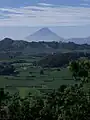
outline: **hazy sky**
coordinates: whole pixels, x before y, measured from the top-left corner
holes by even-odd
[[[83,37],[90,36],[90,0],[0,0],[0,39],[1,39],[5,37],[10,37],[14,39],[24,39],[25,37],[41,28],[46,26],[50,28],[51,30],[55,32],[62,37],[68,38],[71,37]]]

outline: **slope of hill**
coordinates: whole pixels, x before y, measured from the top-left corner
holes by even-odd
[[[70,38],[63,41],[68,42],[73,42],[77,44],[89,44],[90,46],[90,37],[85,37],[87,38]]]
[[[51,29],[44,27],[46,28],[43,28],[37,31],[33,34],[28,36],[29,37],[26,37],[27,40],[32,41],[61,41],[64,39],[60,37],[55,33],[50,30]]]
[[[49,55],[45,56],[44,58],[37,62],[38,65],[44,67],[51,67],[49,68],[54,67],[62,67],[68,65],[71,60],[77,60],[79,58],[86,57],[90,59],[90,53],[83,54],[85,53],[83,52],[78,53],[74,52],[70,52],[68,53],[64,53]]]
[[[53,53],[60,52],[77,51],[78,50],[84,51],[83,50],[89,51],[88,50],[90,51],[90,45],[86,44],[81,45],[73,43],[74,42],[63,43],[65,42],[54,42],[56,41],[50,42],[29,42],[21,40],[16,40],[16,41],[9,38],[6,38],[1,41],[0,42],[0,57],[2,56],[6,57],[4,56],[10,56],[15,55],[13,56],[20,55],[27,55],[36,54],[45,53],[49,53],[51,54],[53,51]]]

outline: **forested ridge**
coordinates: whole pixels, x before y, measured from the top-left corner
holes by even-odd
[[[39,61],[38,60],[37,64],[43,67],[60,67],[68,65],[70,61],[76,60],[80,58],[85,57],[89,59],[90,59],[90,53],[78,52],[70,52],[66,53],[58,53],[50,55],[47,55]]]
[[[58,53],[68,52],[77,51],[81,51],[83,52],[85,50],[89,52],[90,50],[90,45],[86,44],[77,44],[73,42],[54,42],[56,41],[48,42],[43,41],[35,42],[36,41],[29,42],[22,40],[13,40],[9,38],[4,38],[4,39],[0,41],[0,58],[14,58],[19,56],[30,55],[45,54],[51,54],[52,52],[55,53],[60,52]]]

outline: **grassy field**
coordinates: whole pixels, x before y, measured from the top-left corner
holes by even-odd
[[[59,72],[57,69],[58,68],[50,69],[52,68],[48,69],[44,69],[44,75],[40,75],[40,71],[41,69],[40,67],[36,67],[32,65],[32,60],[31,60],[27,63],[22,63],[14,64],[14,65],[16,68],[20,73],[16,76],[0,76],[0,87],[5,87],[6,89],[7,90],[12,93],[15,93],[16,91],[20,92],[20,95],[23,96],[27,94],[29,92],[34,93],[32,94],[40,95],[40,91],[44,91],[46,90],[59,88],[60,85],[65,84],[73,84],[76,82],[72,80],[72,76],[70,71],[66,68],[62,68]]]

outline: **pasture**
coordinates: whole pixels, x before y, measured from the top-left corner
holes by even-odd
[[[71,72],[67,69],[69,68],[60,68],[60,70],[59,70],[56,68],[51,68],[43,69],[44,74],[40,74],[40,72],[42,68],[41,68],[38,66],[33,66],[32,63],[33,60],[28,61],[28,63],[18,63],[14,64],[15,67],[18,72],[19,70],[19,74],[15,76],[0,76],[0,85],[1,89],[3,87],[8,91],[12,93],[19,92],[21,96],[23,96],[29,93],[30,92],[34,94],[35,95],[41,95],[41,92],[44,91],[44,92],[48,90],[55,89],[59,88],[60,86],[60,85],[64,84],[68,85],[77,83],[72,79],[72,77]],[[34,59],[35,61],[35,58]]]

